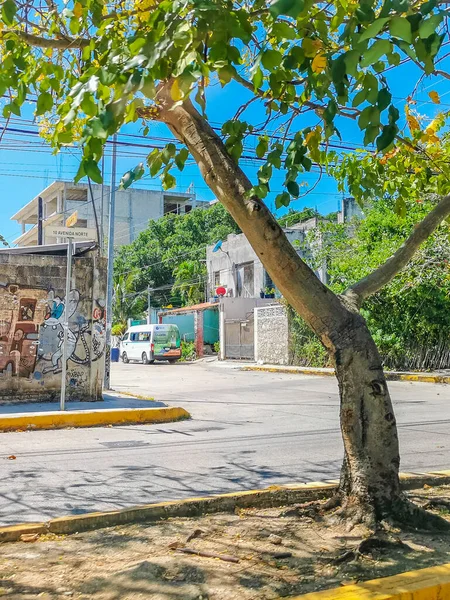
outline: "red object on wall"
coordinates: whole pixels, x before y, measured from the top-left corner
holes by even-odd
[[[216,295],[219,296],[225,296],[227,291],[226,288],[221,286],[221,287],[216,288]]]

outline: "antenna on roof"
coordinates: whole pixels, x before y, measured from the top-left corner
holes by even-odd
[[[218,252],[222,247],[222,240],[219,240],[215,245],[212,251],[214,253]]]

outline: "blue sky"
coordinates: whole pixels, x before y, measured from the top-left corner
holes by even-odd
[[[2,191],[2,199],[0,205],[0,232],[10,242],[20,234],[20,226],[15,222],[9,220],[12,215],[55,179],[72,180],[79,165],[79,152],[75,149],[69,149],[56,156],[44,141],[35,134],[36,128],[33,122],[33,104],[24,107],[22,118],[14,117],[0,142],[0,184]],[[119,135],[118,158],[118,176],[142,161],[151,149],[146,144],[162,144],[161,138],[168,139],[170,135],[167,129],[159,124],[151,124],[148,139],[142,138],[140,123],[125,126]],[[233,117],[238,107],[247,99],[248,91],[235,84],[222,89],[218,84],[208,90],[207,114],[212,124],[219,126],[226,120]],[[423,80],[416,95],[417,104],[414,108],[431,119],[439,109],[450,110],[450,94],[449,81],[440,76],[431,76]],[[320,212],[325,214],[337,209],[342,194],[338,193],[335,182],[329,177],[324,176],[312,193],[290,205],[298,210],[306,206],[316,207]],[[412,91],[420,73],[415,65],[407,63],[387,73],[392,93],[402,114],[405,99]],[[186,191],[192,184],[200,200],[211,200],[214,196],[203,181],[195,164],[188,164],[183,172],[177,175],[177,191]],[[337,123],[343,139],[342,143],[351,145],[360,144],[361,138],[358,126],[350,120],[342,119]],[[282,190],[284,176],[281,172],[275,174],[272,184],[273,193],[267,199],[270,208],[274,210],[274,196]],[[260,108],[250,108],[241,118],[253,124],[262,121],[264,116]],[[159,179],[146,176],[135,186],[148,189],[161,189]],[[315,171],[301,176],[305,191],[313,186],[319,176]],[[260,165],[255,161],[245,161],[242,166],[250,178],[254,180],[256,172]],[[319,119],[312,113],[307,113],[296,124],[296,128],[316,123]],[[441,95],[442,103],[440,107],[433,104],[428,95],[431,90],[436,90]],[[107,154],[105,161],[105,180],[109,182],[110,170],[110,160]],[[248,139],[247,146],[256,146],[257,138],[253,136]],[[450,62],[447,58],[440,64],[440,68],[448,70]],[[268,133],[273,132],[277,124],[269,124]],[[4,119],[0,119],[1,127],[5,124]],[[339,143],[337,137],[334,142]]]

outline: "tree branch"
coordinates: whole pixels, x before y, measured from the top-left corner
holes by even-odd
[[[77,49],[86,47],[90,42],[90,40],[85,38],[73,38],[65,36],[65,37],[54,39],[42,37],[19,30],[5,29],[2,34],[12,34],[16,35],[31,46],[42,48],[51,48],[64,50],[73,48]]]
[[[182,105],[175,103],[170,95],[170,83],[161,87],[157,95],[158,108],[154,111],[146,111],[146,115],[166,123],[176,138],[185,144],[198,165],[204,180],[237,223],[276,284],[287,300],[317,334],[332,352],[337,342],[336,333],[347,324],[350,314],[342,301],[320,281],[307,264],[302,260],[288,240],[284,232],[263,201],[258,197],[249,193],[253,186],[249,179],[227,151],[221,139],[194,107],[189,99],[185,99]],[[144,113],[141,109],[139,114],[143,117]]]
[[[349,288],[343,295],[353,299],[359,307],[362,304],[363,300],[375,293],[391,281],[397,274],[401,270],[406,266],[420,246],[434,231],[443,220],[450,215],[450,195],[443,197],[437,206],[419,223],[415,227],[411,234],[397,251],[383,264],[367,276]]]

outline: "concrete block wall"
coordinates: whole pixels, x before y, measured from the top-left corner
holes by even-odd
[[[264,307],[255,307],[254,312],[255,358],[256,363],[264,364],[289,365],[289,325],[287,313],[283,305],[273,305]]]
[[[67,396],[69,400],[101,400],[104,368],[105,332],[106,260],[91,254],[74,258],[70,298],[65,297],[66,258],[61,256],[0,254],[0,403],[17,403],[35,401],[58,401],[61,387],[63,324],[67,309],[69,320],[67,378]]]

